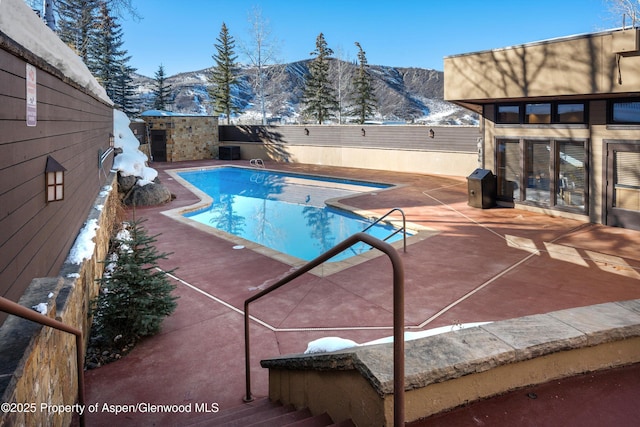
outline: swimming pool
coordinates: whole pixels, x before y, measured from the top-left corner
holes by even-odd
[[[263,170],[249,169],[230,166],[194,171],[179,172],[180,177],[211,197],[214,202],[205,208],[183,214],[192,220],[306,261],[313,259],[355,233],[362,231],[372,222],[359,216],[327,206],[325,200],[376,191],[389,187],[391,185]],[[333,257],[330,262],[343,260],[369,250],[370,246],[361,243]],[[366,232],[380,239],[386,239],[395,229],[387,224],[379,223]],[[398,233],[387,241],[391,242],[402,238],[402,233]]]

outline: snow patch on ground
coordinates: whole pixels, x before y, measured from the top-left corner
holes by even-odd
[[[393,343],[393,336],[389,336],[380,339],[359,344],[354,341],[338,337],[325,337],[309,342],[304,354],[308,354],[337,351],[360,346]],[[476,322],[470,323],[452,325],[429,329],[429,330],[413,332],[405,332],[404,337],[405,341],[409,341],[426,337],[463,329],[480,326],[492,322]]]

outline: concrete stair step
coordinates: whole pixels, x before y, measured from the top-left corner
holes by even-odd
[[[356,426],[351,419],[349,419],[339,422],[340,423],[331,424],[331,427],[356,427]]]
[[[333,421],[327,413],[324,413],[319,415],[313,416],[287,425],[287,427],[315,427],[334,426]]]
[[[215,414],[203,414],[200,416],[191,420],[188,425],[190,427],[203,427],[211,425],[219,425],[232,420],[237,419],[252,413],[258,413],[261,411],[267,411],[274,407],[274,404],[270,402],[268,398],[260,398],[252,402],[240,405],[229,409],[225,409]]]
[[[313,427],[334,426],[349,427],[354,426],[353,423],[345,423],[334,424],[330,416],[325,413],[315,416],[307,409],[296,410],[293,406],[284,406],[278,402],[272,402],[267,398],[262,398],[250,403],[223,411],[216,414],[211,414],[194,421],[190,426],[195,427],[199,426],[202,427],[212,425],[228,427],[282,427],[286,426],[293,427]]]

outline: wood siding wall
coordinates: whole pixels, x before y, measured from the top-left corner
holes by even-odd
[[[448,126],[420,126],[416,125],[398,126],[371,125],[357,126],[352,125],[330,126],[311,125],[303,126],[242,126],[220,125],[220,141],[225,143],[236,142],[260,142],[280,145],[282,150],[286,150],[286,145],[297,145],[386,149],[457,152],[472,153],[477,151],[477,139],[480,135],[478,127]],[[434,132],[434,138],[429,138],[431,128]]]
[[[109,135],[113,130],[113,107],[94,98],[75,84],[28,52],[22,52],[20,47],[8,39],[0,37],[0,295],[16,302],[34,277],[57,276],[101,188],[105,183],[113,161],[113,153],[107,158],[101,171],[98,164],[99,149],[106,150],[109,146]],[[45,164],[49,154],[66,168],[65,179],[64,200],[47,204],[45,198]],[[31,127],[26,126],[26,61],[37,68],[37,126]],[[0,324],[7,316],[0,312]]]

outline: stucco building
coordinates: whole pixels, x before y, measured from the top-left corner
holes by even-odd
[[[484,168],[492,170],[497,175],[497,197],[500,204],[514,204],[526,209],[539,209],[550,213],[613,226],[640,229],[640,72],[640,29],[632,28],[572,36],[486,51],[449,56],[444,59],[445,83],[445,99],[481,113],[481,157]]]

